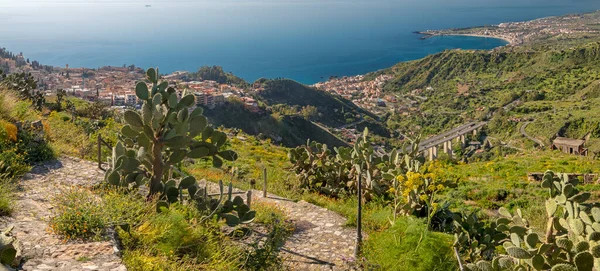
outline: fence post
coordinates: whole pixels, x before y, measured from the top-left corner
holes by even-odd
[[[358,178],[358,190],[357,194],[358,198],[357,215],[357,234],[356,241],[355,254],[355,258],[356,260],[360,256],[362,243],[362,196],[361,198],[362,191],[361,187],[362,187],[361,181],[362,173],[361,175],[359,171]]]
[[[252,194],[252,190],[248,190],[247,193],[247,205],[250,209],[251,208]]]
[[[266,198],[267,196],[267,169],[265,166],[263,169],[263,197]]]
[[[98,136],[97,146],[98,162],[98,168],[101,169],[102,169],[101,154],[101,136],[99,133]]]

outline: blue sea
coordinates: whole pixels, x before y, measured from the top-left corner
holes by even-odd
[[[464,37],[438,37],[422,40],[412,31],[474,26],[512,21],[519,21],[569,13],[589,12],[600,9],[600,0],[343,0],[64,0],[0,0],[0,46],[15,52],[22,52],[29,58],[48,65],[93,68],[107,65],[118,66],[133,64],[144,68],[157,66],[164,73],[180,70],[193,71],[204,65],[218,65],[249,81],[264,77],[269,78],[284,77],[311,84],[335,76],[362,74],[391,66],[397,62],[417,59],[449,48],[489,49],[504,45],[505,41],[488,38]]]

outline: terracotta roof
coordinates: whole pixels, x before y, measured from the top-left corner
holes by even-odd
[[[563,145],[576,146],[580,146],[585,144],[585,140],[575,139],[568,138],[564,137],[557,137],[553,142],[554,145]]]

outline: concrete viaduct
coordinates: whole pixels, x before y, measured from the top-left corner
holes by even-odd
[[[487,124],[487,122],[470,122],[443,133],[427,139],[420,142],[419,147],[419,152],[423,152],[424,156],[429,158],[429,160],[435,160],[438,156],[438,147],[441,146],[443,151],[451,156],[452,154],[452,145],[454,141],[464,147],[466,144],[465,135],[472,132],[474,136],[481,128]]]

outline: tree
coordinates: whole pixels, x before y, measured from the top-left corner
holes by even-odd
[[[311,105],[307,105],[307,106],[302,107],[301,112],[302,116],[307,120],[314,120],[318,115],[318,111],[317,107]]]
[[[66,92],[64,89],[61,89],[57,90],[56,96],[57,110],[58,112],[62,111],[62,102],[67,93]]]

